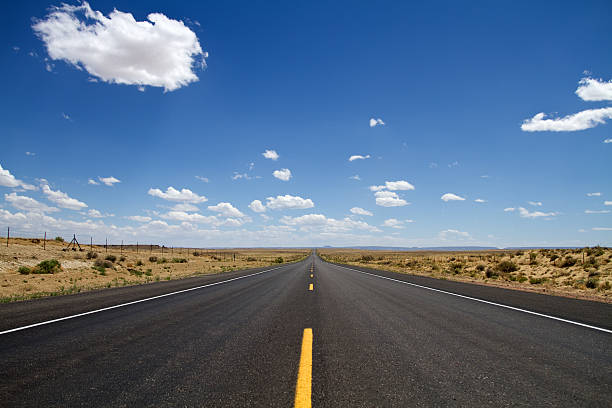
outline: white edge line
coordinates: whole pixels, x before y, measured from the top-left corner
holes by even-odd
[[[388,280],[416,287],[466,299],[512,310],[550,319],[567,323],[592,329],[612,334],[612,330],[607,329],[582,323],[532,311],[515,307],[489,301],[442,290],[429,287],[413,283],[395,279],[362,271],[331,263],[331,265],[342,268],[354,271],[379,278]]]
[[[285,265],[243,276],[230,279],[209,284],[194,287],[151,297],[102,308],[90,311],[72,315],[32,324],[7,330],[0,332],[1,335],[32,328],[75,318],[110,310],[135,304],[157,299],[178,294],[209,287],[222,284],[241,279],[243,279],[268,272],[278,269],[286,265]]]

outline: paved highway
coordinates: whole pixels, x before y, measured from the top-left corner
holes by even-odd
[[[383,406],[609,406],[612,383],[612,305],[367,270],[328,264],[313,255],[302,262],[276,267],[53,298],[0,305],[0,406],[279,406],[361,407]]]

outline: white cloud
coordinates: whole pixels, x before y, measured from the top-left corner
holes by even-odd
[[[458,161],[454,161],[454,162],[448,164],[447,166],[450,168],[457,167],[459,166],[459,162]]]
[[[612,201],[604,201],[604,205],[606,206],[610,206],[612,205]]]
[[[130,220],[144,223],[145,222],[149,222],[153,219],[151,217],[145,216],[133,215],[135,216],[126,216],[125,218]]]
[[[350,156],[348,160],[351,162],[357,160],[363,160],[368,159],[371,157],[368,153],[368,155],[354,155]]]
[[[252,178],[246,173],[242,173],[234,172],[234,175],[232,176],[232,180],[236,180],[241,179],[249,180]]]
[[[521,126],[521,130],[530,132],[539,131],[553,131],[557,132],[564,131],[576,131],[588,129],[604,123],[608,119],[612,118],[612,107],[605,107],[607,108],[589,109],[561,118],[545,119],[546,115],[540,112],[530,119],[526,119]]]
[[[107,186],[112,186],[117,183],[121,183],[119,182],[121,181],[112,176],[108,177],[98,177],[98,178],[100,181],[101,182]]]
[[[389,190],[414,190],[415,188],[413,185],[408,182],[403,180],[398,180],[400,181],[386,181],[385,183],[385,187]]]
[[[217,212],[227,217],[232,217],[239,218],[244,217],[244,214],[236,208],[230,203],[226,202],[221,202],[216,205],[212,206],[208,206],[208,209],[212,211]]]
[[[104,216],[101,212],[95,209],[90,209],[87,213],[90,217],[95,218],[103,218]]]
[[[474,200],[475,202],[480,203],[486,203],[487,201],[483,199],[479,198],[478,198]]]
[[[114,10],[106,17],[101,12],[92,10],[87,1],[75,6],[64,4],[57,7],[52,7],[50,13],[43,19],[35,22],[33,29],[45,44],[50,58],[54,60],[64,60],[79,69],[84,69],[92,76],[106,82],[131,85],[163,87],[167,91],[171,91],[198,80],[193,68],[199,65],[204,66],[207,53],[203,52],[195,33],[179,21],[171,19],[160,13],[152,13],[147,16],[148,21],[136,21],[132,14]]]
[[[527,203],[533,206],[542,206],[542,202],[538,202],[530,201]]]
[[[606,214],[612,212],[609,210],[587,210],[589,209],[585,210],[585,214]]]
[[[384,126],[386,124],[381,120],[383,119],[377,118],[370,118],[369,122],[369,126],[372,127],[374,127],[378,125]]]
[[[20,187],[26,190],[33,190],[37,188],[33,186],[28,184],[27,184],[22,181],[17,179],[12,175],[8,169],[3,169],[0,164],[0,186],[9,187]]]
[[[210,180],[206,177],[204,177],[196,175],[195,178],[203,182],[208,183],[209,181]]]
[[[403,199],[399,198],[398,194],[394,192],[388,191],[378,191],[374,194],[376,198],[376,205],[387,207],[392,207],[405,206],[409,203]]]
[[[88,179],[88,184],[91,185],[99,185],[99,183],[93,179],[89,178],[91,179]]]
[[[470,238],[470,234],[467,232],[457,230],[453,229],[446,229],[448,230],[444,230],[439,233],[439,237],[443,240],[452,239],[457,239]]]
[[[601,196],[601,192],[593,192],[585,194],[590,197],[597,196],[597,197]]]
[[[586,101],[608,101],[612,100],[612,81],[604,81],[604,80],[587,77],[588,78],[582,78],[579,83],[580,85],[575,92],[580,98]]]
[[[502,211],[507,212],[514,212],[515,210],[515,208],[513,207],[510,207],[506,208]]]
[[[608,143],[612,143],[612,138],[607,138],[609,139],[605,139],[603,142],[603,143],[608,144]]]
[[[28,156],[35,156],[36,154],[36,153],[28,151],[27,151],[24,153]]]
[[[349,179],[360,181],[361,181],[361,179],[359,175],[352,175],[354,176],[350,176]]]
[[[593,227],[592,230],[595,231],[612,231],[612,227]]]
[[[191,212],[195,212],[200,211],[198,207],[192,204],[186,203],[178,203],[172,207],[173,210],[178,211]]]
[[[214,224],[218,223],[218,219],[214,216],[204,216],[200,214],[196,213],[189,213],[181,211],[170,211],[167,213],[160,216],[166,219],[177,221],[191,222],[209,224]]]
[[[532,218],[549,217],[553,217],[559,215],[559,213],[557,212],[546,212],[536,211],[530,212],[526,209],[522,207],[519,207],[518,209],[521,217],[526,218]]]
[[[78,200],[70,197],[65,193],[59,190],[52,190],[48,184],[42,184],[42,192],[46,195],[48,200],[55,203],[60,207],[75,210],[80,210],[86,208],[87,206],[85,203]]]
[[[266,207],[273,210],[296,209],[305,209],[314,207],[314,202],[310,199],[305,199],[298,196],[285,195],[283,196],[270,197],[266,198],[267,202]]]
[[[284,169],[276,170],[273,172],[273,176],[283,181],[288,181],[292,176],[291,171],[286,168],[282,168]]]
[[[332,218],[328,218],[322,214],[307,214],[302,216],[296,217],[283,216],[280,220],[281,223],[292,226],[299,226],[303,231],[321,230],[325,232],[337,232],[353,230],[363,230],[373,232],[381,232],[378,228],[371,225],[363,221],[357,221],[347,217],[341,220],[337,220]]]
[[[274,150],[268,150],[267,148],[264,153],[263,151],[262,156],[267,159],[269,159],[275,161],[280,157],[278,153]]]
[[[385,185],[381,185],[375,186],[377,185],[373,185],[369,187],[369,190],[374,192],[379,191],[386,189],[386,187]]]
[[[386,227],[400,229],[404,228],[404,222],[396,219],[395,218],[391,218],[386,220],[385,220],[382,225]]]
[[[254,200],[249,204],[249,208],[253,211],[258,213],[262,213],[266,211],[266,207],[264,206],[260,200]]]
[[[62,117],[66,120],[70,121],[71,119],[71,117],[67,114],[63,112],[62,113]]]
[[[190,203],[200,203],[208,201],[207,197],[200,196],[188,189],[183,188],[180,191],[171,186],[169,186],[165,192],[164,192],[157,188],[153,189],[154,188],[149,189],[148,194],[169,201],[181,202]]]
[[[12,206],[17,209],[30,212],[36,212],[40,213],[51,212],[56,212],[60,210],[54,207],[50,207],[30,197],[17,195],[15,192],[9,194],[5,194],[5,200]]]
[[[466,199],[453,193],[446,193],[441,196],[441,200],[446,201],[444,202],[455,201],[463,201]]]
[[[350,211],[352,214],[368,216],[373,216],[373,213],[362,208],[358,207],[354,207],[350,209]]]

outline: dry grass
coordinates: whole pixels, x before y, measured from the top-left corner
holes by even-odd
[[[430,276],[436,278],[472,282],[515,289],[542,292],[559,295],[612,303],[612,248],[595,248],[481,251],[463,252],[435,252],[371,251],[339,249],[322,249],[317,251],[322,258],[334,262],[367,267],[409,274]]]
[[[8,248],[4,245],[0,246],[0,301],[3,302],[74,293],[95,289],[139,284],[163,280],[178,279],[190,276],[220,273],[235,270],[254,268],[278,264],[279,256],[285,262],[293,262],[303,258],[311,252],[307,249],[238,249],[208,250],[176,248],[168,249],[154,248],[152,253],[149,248],[140,247],[137,254],[135,247],[127,247],[122,251],[116,247],[109,247],[108,252],[102,247],[94,245],[91,252],[95,257],[88,256],[90,245],[82,246],[83,251],[63,251],[68,244],[51,241],[46,241],[46,251],[39,240],[12,238]],[[52,259],[58,260],[62,267],[54,273],[44,273],[44,268],[36,267],[40,262]]]

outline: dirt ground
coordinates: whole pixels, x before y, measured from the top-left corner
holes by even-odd
[[[465,252],[370,251],[343,249],[322,249],[317,251],[324,259],[335,262],[403,273],[430,276],[437,278],[471,282],[521,290],[525,290],[612,303],[612,249],[608,248],[595,247],[591,248],[481,251]]]
[[[254,268],[299,260],[310,254],[310,249],[225,249],[221,250],[207,249],[165,248],[141,246],[137,249],[133,247],[109,247],[84,245],[81,251],[66,250],[67,243],[46,240],[44,250],[42,240],[11,238],[8,248],[4,241],[0,246],[0,302],[5,302],[74,293],[95,289],[131,285],[163,280],[177,279],[195,275],[219,273],[242,269]],[[37,266],[41,261],[56,259],[62,266],[51,273],[39,273],[47,271]]]

